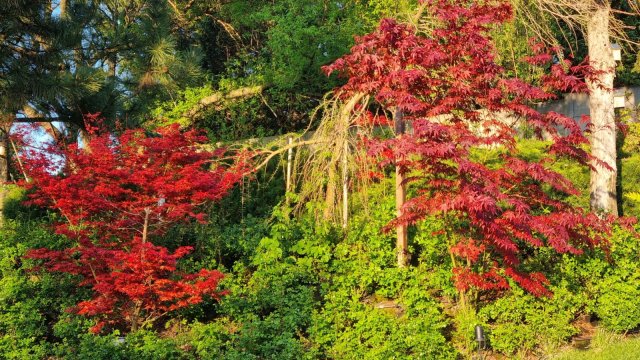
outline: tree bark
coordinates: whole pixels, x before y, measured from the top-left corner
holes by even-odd
[[[206,97],[202,98],[195,107],[184,113],[183,116],[188,118],[192,118],[198,114],[201,111],[206,108],[220,103],[225,100],[232,100],[242,98],[247,98],[258,94],[262,92],[265,88],[265,86],[257,85],[259,86],[252,86],[236,89],[231,91],[227,93],[220,93],[218,92]]]
[[[9,157],[10,151],[8,133],[4,131],[0,131],[0,228],[2,228],[4,224],[4,207],[8,190],[7,185],[9,181]]]
[[[349,211],[348,191],[349,175],[348,163],[349,151],[349,145],[347,139],[345,139],[344,144],[342,158],[342,207],[342,227],[346,229],[348,225]]]
[[[88,152],[86,153],[91,153],[91,135],[86,129],[80,128],[78,132],[78,136],[77,140],[79,140],[82,146],[83,151]]]
[[[397,261],[398,267],[402,268],[407,266],[408,262],[408,241],[407,226],[399,223],[396,227],[396,233],[397,237],[396,241]],[[404,182],[404,177],[399,166],[396,166],[396,182],[395,186],[396,208],[397,217],[403,216],[403,211],[402,209],[406,200],[406,190]],[[402,112],[397,108],[394,113],[394,121],[396,136],[401,137],[405,132],[405,124]]]
[[[325,197],[325,206],[323,216],[324,220],[330,220],[333,216],[333,211],[335,206],[336,198],[336,179],[337,175],[336,172],[335,163],[331,162],[328,168],[328,175],[326,192]]]
[[[293,155],[293,149],[292,147],[293,139],[290,135],[287,140],[287,143],[290,148],[288,149],[287,154],[286,177],[285,191],[287,192],[291,192],[292,190],[292,177]]]
[[[67,0],[60,0],[59,5],[60,17],[62,18],[66,18],[67,16]]]
[[[591,154],[597,159],[605,163],[608,168],[594,161],[590,182],[590,203],[592,210],[618,215],[617,207],[616,184],[617,171],[616,160],[616,132],[613,85],[615,66],[609,39],[609,25],[610,7],[608,3],[601,5],[593,14],[587,25],[587,41],[590,63],[597,72],[602,70],[602,74],[597,75],[594,79],[587,82],[590,91],[589,104],[592,124],[591,145]]]

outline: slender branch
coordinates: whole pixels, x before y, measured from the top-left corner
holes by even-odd
[[[311,140],[298,142],[294,142],[288,145],[278,148],[280,149],[265,151],[258,154],[260,155],[268,154],[264,160],[254,167],[253,171],[257,171],[266,166],[269,162],[273,158],[286,152],[291,149],[308,145],[319,144],[323,143],[327,143],[331,140],[326,139],[324,140],[317,139],[315,140]]]
[[[9,140],[11,144],[13,150],[16,155],[17,160],[20,168],[22,172],[26,182],[28,183],[31,181],[30,180],[25,169],[23,164],[20,158],[20,156],[18,156],[18,151],[15,143],[11,137],[9,137]]]
[[[149,218],[151,211],[148,207],[144,209],[145,213],[144,222],[143,226],[142,239],[142,243],[146,243],[147,238],[148,234],[149,220]]]

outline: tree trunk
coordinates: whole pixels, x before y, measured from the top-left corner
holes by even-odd
[[[63,18],[67,17],[67,0],[60,0],[59,5],[60,17]]]
[[[324,220],[328,220],[332,219],[337,195],[336,192],[336,174],[335,163],[331,162],[328,168],[328,176],[326,192],[325,197],[325,206],[323,216]]]
[[[9,179],[9,155],[10,153],[8,133],[4,131],[0,131],[0,228],[2,228],[4,224],[4,206],[8,190],[7,186]]]
[[[349,213],[348,190],[349,174],[348,169],[349,145],[347,139],[345,139],[343,148],[342,161],[342,227],[347,229],[348,223]]]
[[[285,192],[288,192],[287,193],[292,191],[292,177],[293,155],[293,148],[291,146],[293,142],[293,139],[290,135],[287,140],[287,145],[291,147],[291,148],[288,149],[287,154],[286,177]]]
[[[91,135],[86,129],[82,128],[80,128],[78,132],[78,136],[76,140],[79,140],[82,146],[83,151],[88,152],[86,153],[91,153]]]
[[[396,241],[397,261],[398,267],[402,268],[407,266],[408,262],[408,241],[407,226],[399,223],[396,227],[396,231],[397,237]],[[406,200],[406,186],[404,183],[404,177],[400,170],[400,166],[396,166],[396,186],[395,190],[396,200],[396,212],[398,217],[402,216],[403,213],[402,208]],[[394,121],[396,136],[402,136],[405,131],[405,124],[402,112],[397,108],[394,113]]]
[[[594,157],[607,164],[609,168],[596,163],[591,171],[590,190],[590,203],[592,210],[617,215],[616,179],[617,175],[616,156],[616,131],[613,88],[615,65],[610,45],[609,32],[609,24],[610,6],[607,3],[594,12],[587,25],[587,38],[590,63],[596,71],[605,71],[593,80],[588,82],[590,92],[589,103],[592,124],[591,147],[591,153]]]

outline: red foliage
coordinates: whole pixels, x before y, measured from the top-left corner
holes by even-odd
[[[506,76],[504,69],[495,63],[495,49],[488,34],[492,27],[511,18],[512,10],[509,4],[488,0],[424,0],[427,10],[434,17],[432,33],[427,36],[417,33],[413,27],[385,19],[375,32],[359,38],[349,54],[324,69],[328,73],[337,72],[349,80],[341,89],[343,94],[364,93],[374,96],[378,103],[390,110],[398,107],[413,125],[413,132],[394,139],[370,141],[370,153],[380,159],[382,164],[394,164],[412,176],[407,179],[420,188],[419,194],[405,203],[404,215],[393,222],[409,224],[432,216],[458,219],[448,230],[461,241],[451,249],[452,253],[469,266],[455,268],[454,277],[458,288],[503,289],[508,287],[507,276],[535,295],[549,295],[545,275],[518,270],[526,256],[525,248],[548,246],[560,253],[580,253],[585,246],[591,247],[605,242],[603,235],[610,231],[607,221],[549,196],[544,187],[549,186],[559,193],[578,194],[571,182],[548,168],[554,156],[568,156],[585,165],[592,159],[581,146],[589,142],[574,119],[555,113],[541,114],[530,106],[531,102],[552,99],[555,91],[586,91],[582,78],[589,75],[590,68],[585,65],[571,67],[568,63],[550,64],[550,73],[542,79],[543,89]],[[548,149],[548,157],[539,162],[529,162],[518,157],[514,130],[499,118],[499,114],[511,114],[525,119],[538,135],[546,134],[553,142]],[[502,148],[498,165],[488,166],[470,157],[470,149],[488,146]],[[529,61],[538,64],[553,62],[553,58],[538,47]]]
[[[47,152],[33,152],[24,157],[32,182],[25,184],[30,190],[29,203],[57,210],[66,221],[56,224],[55,231],[75,241],[75,246],[62,250],[38,249],[30,251],[29,257],[44,260],[44,267],[49,270],[79,275],[83,278],[81,285],[93,287],[94,298],[82,302],[74,309],[77,313],[99,318],[96,332],[105,324],[120,326],[127,324],[132,328],[151,322],[168,312],[202,301],[204,295],[217,298],[223,294],[216,289],[223,275],[218,271],[202,270],[196,274],[185,274],[177,270],[175,262],[193,249],[181,246],[172,254],[163,246],[154,245],[151,241],[164,233],[170,226],[193,219],[203,222],[206,215],[200,211],[202,204],[220,199],[240,177],[239,172],[212,163],[224,150],[212,152],[197,146],[207,140],[194,131],[182,133],[177,126],[158,129],[158,135],[151,136],[143,130],[127,130],[117,137],[108,133],[95,133],[83,150],[76,145],[65,148],[53,147]],[[53,153],[61,156],[62,164],[54,164]]]

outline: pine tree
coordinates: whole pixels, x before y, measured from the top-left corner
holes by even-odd
[[[179,52],[172,22],[173,11],[168,2],[155,0],[116,0],[104,1],[70,0],[59,1],[43,0],[12,0],[0,2],[0,101],[0,155],[2,160],[0,166],[0,185],[8,181],[10,148],[7,142],[13,124],[17,122],[35,122],[50,123],[44,127],[59,141],[72,142],[87,134],[83,118],[85,114],[100,113],[110,125],[119,119],[128,127],[137,126],[146,119],[149,106],[160,100],[164,100],[199,76],[199,61],[195,53],[186,48]],[[54,121],[65,123],[60,129],[50,124]]]

